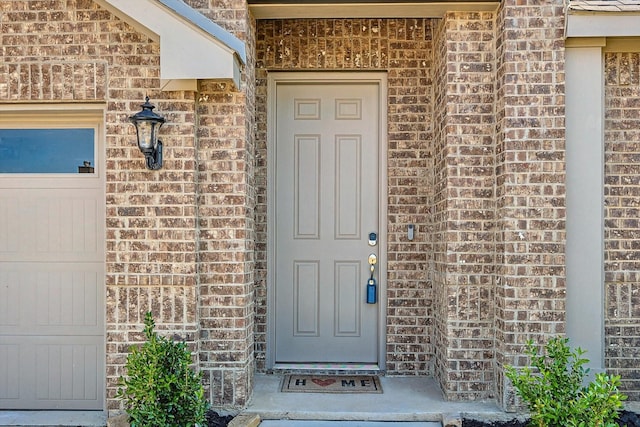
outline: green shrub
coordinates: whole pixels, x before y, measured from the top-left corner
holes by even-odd
[[[132,427],[191,427],[197,424],[205,425],[205,417],[208,405],[204,397],[204,391],[201,381],[201,375],[194,372],[189,366],[192,362],[191,355],[184,342],[175,342],[159,335],[154,331],[155,325],[152,315],[149,311],[145,317],[145,331],[146,341],[140,348],[132,347],[127,359],[127,377],[120,377],[117,397],[124,400],[126,410]]]
[[[616,419],[626,397],[618,391],[620,376],[609,376],[603,373],[596,375],[594,380],[586,388],[583,384],[588,371],[584,366],[589,360],[582,357],[585,352],[579,348],[572,350],[568,347],[568,338],[555,337],[545,345],[545,354],[539,354],[537,348],[532,341],[528,341],[526,352],[531,358],[532,367],[525,367],[519,370],[511,366],[506,366],[506,375],[511,381],[531,412],[531,425],[538,427],[617,427]]]

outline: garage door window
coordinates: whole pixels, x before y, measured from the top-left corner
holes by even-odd
[[[0,129],[0,173],[17,174],[61,174],[94,173],[95,157],[95,128],[44,128],[42,129]]]

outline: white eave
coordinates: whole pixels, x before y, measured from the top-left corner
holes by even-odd
[[[572,0],[567,2],[566,31],[566,38],[614,37],[640,37],[640,4],[635,0]]]
[[[100,5],[148,36],[160,43],[160,76],[163,90],[197,90],[197,80],[202,79],[231,80],[239,89],[242,66],[246,63],[245,43],[180,0],[94,0]]]

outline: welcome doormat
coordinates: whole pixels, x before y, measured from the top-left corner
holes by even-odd
[[[383,393],[380,381],[378,376],[372,375],[345,376],[341,375],[331,376],[321,375],[290,375],[285,376],[282,383],[281,390],[283,392],[316,393]]]

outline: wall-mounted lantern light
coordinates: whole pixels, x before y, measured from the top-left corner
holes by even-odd
[[[158,132],[160,128],[165,122],[165,118],[153,112],[155,106],[149,102],[148,95],[144,104],[141,104],[142,110],[135,114],[129,117],[129,121],[135,126],[138,146],[140,150],[144,155],[146,160],[146,167],[151,170],[159,170],[162,166],[162,143],[158,138]]]

